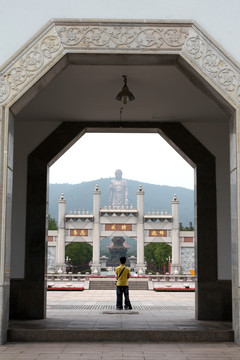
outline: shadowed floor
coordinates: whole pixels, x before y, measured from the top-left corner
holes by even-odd
[[[96,290],[88,290],[81,292],[48,292],[47,311],[47,318],[42,320],[16,321],[10,321],[9,332],[9,340],[16,341],[127,341],[150,341],[154,342],[161,341],[233,341],[232,323],[227,322],[201,321],[195,320],[194,293],[166,293],[150,291],[131,291],[130,295],[133,311],[123,311],[115,310],[115,290],[109,290],[102,291]]]

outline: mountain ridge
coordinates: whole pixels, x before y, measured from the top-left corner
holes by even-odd
[[[175,194],[177,195],[179,202],[179,221],[185,226],[194,221],[194,190],[181,187],[176,187],[164,185],[158,185],[127,179],[126,178],[128,186],[128,203],[136,209],[137,198],[136,194],[140,185],[142,185],[144,193],[144,208],[145,212],[155,210],[171,212],[171,202]],[[67,183],[59,184],[49,184],[49,213],[57,222],[58,214],[58,201],[62,193],[63,193],[66,200],[66,211],[68,214],[70,210],[87,210],[92,211],[93,196],[93,192],[97,183],[101,192],[101,208],[108,204],[108,187],[112,178],[101,178],[94,180],[88,181],[77,184],[71,184]]]

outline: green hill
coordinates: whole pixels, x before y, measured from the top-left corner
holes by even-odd
[[[130,180],[127,180],[128,186],[128,192],[129,206],[131,203],[135,209],[137,200],[136,195],[139,185],[142,185],[145,193],[144,200],[145,213],[149,210],[166,210],[171,214],[171,201],[173,198],[174,194],[176,194],[180,203],[179,208],[179,215],[180,221],[185,226],[189,225],[190,220],[194,224],[194,191],[186,188],[157,185]],[[96,184],[98,184],[101,192],[101,208],[108,204],[108,187],[112,178],[104,178],[78,184],[49,184],[49,213],[57,222],[58,214],[58,203],[61,193],[63,193],[66,200],[66,208],[68,214],[70,210],[88,210],[92,212],[93,194]]]

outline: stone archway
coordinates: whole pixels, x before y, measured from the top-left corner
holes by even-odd
[[[231,284],[218,281],[217,270],[217,222],[215,158],[198,140],[179,123],[141,123],[141,127],[151,131],[153,127],[166,138],[174,143],[194,164],[197,170],[197,192],[206,193],[199,196],[197,203],[198,220],[197,225],[197,247],[198,283],[196,287],[196,318],[200,320],[231,320]],[[26,319],[41,318],[45,317],[46,285],[44,277],[45,269],[45,252],[47,247],[45,230],[46,216],[47,182],[48,164],[75,138],[81,134],[85,133],[85,124],[80,122],[64,122],[28,156],[27,214],[26,235],[26,250],[25,277],[24,281],[19,282],[11,281],[11,303],[10,314],[12,318],[22,318]],[[88,129],[97,127],[106,129],[108,124],[102,123],[87,123]],[[126,121],[122,127],[126,130],[133,129],[135,125]],[[111,129],[118,128],[120,124],[114,124]],[[206,247],[210,256],[204,256]],[[19,307],[23,300],[25,307]],[[28,295],[31,288],[31,296]]]
[[[1,205],[1,247],[3,254],[1,264],[2,277],[1,282],[2,288],[1,309],[5,316],[2,321],[2,342],[6,340],[9,294],[9,265],[10,251],[9,247],[11,232],[11,183],[13,167],[12,162],[12,143],[14,137],[9,109],[15,109],[24,106],[26,99],[23,94],[28,93],[28,102],[38,93],[42,87],[47,85],[58,72],[62,71],[72,54],[97,54],[122,55],[127,54],[136,55],[161,55],[162,61],[168,57],[168,61],[173,58],[177,59],[177,64],[193,81],[198,80],[198,86],[203,88],[210,97],[233,116],[231,133],[232,137],[232,154],[235,153],[238,136],[238,110],[240,102],[240,72],[236,65],[195,25],[190,23],[158,23],[154,22],[144,23],[110,23],[106,22],[92,23],[61,22],[56,21],[51,23],[3,69],[0,82],[1,126]],[[237,190],[239,161],[237,147],[237,156],[231,164],[232,196],[232,245],[238,251],[238,213],[239,203]],[[234,327],[236,341],[239,341],[239,268],[238,257],[233,257],[233,280],[232,287],[233,291]],[[32,184],[40,183],[39,178],[46,182],[47,171],[46,162],[36,150],[29,158],[29,176],[35,179]],[[38,276],[43,277],[42,269],[35,268],[30,271],[29,283],[25,282],[25,299],[29,294],[29,284]],[[40,297],[39,304],[40,313],[30,309],[30,317],[38,318],[44,316],[44,298]],[[221,300],[226,289],[222,291],[221,286],[217,285],[209,298],[210,302],[221,294]],[[212,274],[203,287],[204,292],[208,290],[210,285],[209,280],[216,283],[216,276]],[[37,258],[36,247],[33,252],[27,247],[28,257]],[[53,148],[53,153],[48,155],[48,162],[57,155],[57,148]],[[36,285],[36,291],[44,292],[43,281]],[[32,164],[32,155],[38,163],[38,174]],[[61,137],[66,146],[72,140],[67,140],[64,133]],[[30,232],[35,231],[33,227],[34,218],[29,226]],[[42,243],[40,239],[37,249],[43,251]],[[26,261],[25,274],[29,272],[29,265]],[[42,222],[40,233],[42,239],[44,224]],[[175,143],[174,135],[167,134],[167,138],[173,138]],[[167,124],[166,132],[171,132]],[[31,196],[28,201],[31,207]],[[42,200],[38,203],[43,207]],[[206,304],[205,311],[209,310]],[[135,123],[135,128],[140,126]],[[99,128],[99,123],[94,125]],[[34,208],[30,214],[34,214]],[[18,99],[22,100],[16,103]],[[54,68],[53,72],[49,71]]]

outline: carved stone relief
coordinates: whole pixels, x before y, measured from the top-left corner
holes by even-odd
[[[56,257],[56,247],[48,247],[48,258],[47,265],[48,273],[50,273],[55,271]]]
[[[201,73],[205,73],[205,78],[226,97],[238,108],[240,103],[240,69],[202,33],[194,25],[184,24],[171,24],[161,23],[157,24],[137,23],[91,23],[61,22],[55,21],[46,31],[29,45],[17,56],[15,61],[9,62],[0,73],[0,104],[5,105],[17,98],[31,86],[62,57],[68,52],[92,52],[101,53],[102,51],[112,53],[146,53],[164,54],[173,52],[183,56]]]
[[[195,257],[194,248],[181,248],[181,264],[182,270],[183,272],[187,272],[190,270],[195,269]]]
[[[222,53],[211,43],[197,32],[192,29],[189,34],[189,36],[184,45],[182,50],[187,56],[202,72],[206,74],[210,81],[213,81],[215,85],[219,88],[225,93],[233,100],[236,105],[240,105],[240,75],[239,70],[234,64],[230,62],[228,58]]]
[[[157,27],[130,26],[98,26],[67,26],[57,27],[57,31],[61,39],[63,45],[72,46],[89,49],[94,48],[119,49],[125,50],[128,49],[135,50],[152,49],[156,50],[161,48],[162,49],[176,48],[181,49],[188,35],[189,28],[179,27],[168,27],[161,25]]]
[[[53,28],[29,48],[8,68],[0,73],[0,103],[4,103],[10,100],[20,92],[32,82],[36,81],[36,77],[44,71],[59,54],[62,50],[59,38],[54,28]]]

